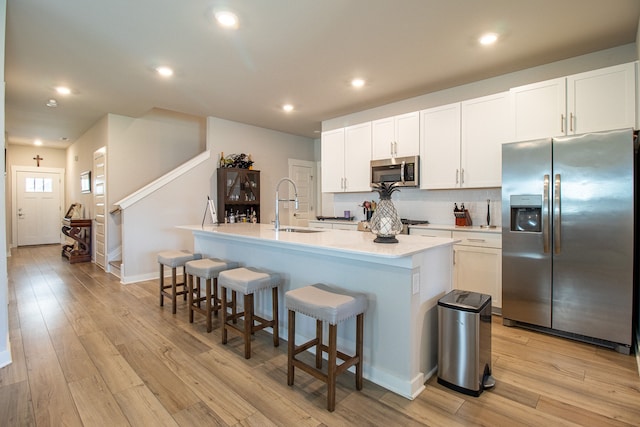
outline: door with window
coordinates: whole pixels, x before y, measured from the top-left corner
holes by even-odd
[[[49,244],[61,244],[61,184],[62,176],[59,172],[18,170],[15,176],[16,202],[14,206],[17,235],[17,246]]]

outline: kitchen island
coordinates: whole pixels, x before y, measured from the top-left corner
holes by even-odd
[[[407,398],[414,399],[424,388],[424,382],[437,371],[437,300],[452,289],[453,239],[403,235],[398,235],[398,244],[380,244],[372,242],[375,236],[368,232],[336,230],[303,229],[304,232],[274,231],[273,225],[241,223],[209,226],[180,226],[194,234],[194,250],[206,257],[215,257],[238,261],[241,265],[259,267],[280,273],[284,279],[280,291],[280,318],[281,337],[287,337],[286,312],[283,302],[286,291],[319,282],[364,293],[368,296],[368,308],[365,314],[364,339],[364,378]],[[351,354],[355,346],[355,319],[349,319],[338,328],[338,348]],[[305,316],[299,316],[296,326],[297,342],[306,341],[315,334],[315,322]],[[256,311],[270,316],[270,297],[258,294],[256,298]]]

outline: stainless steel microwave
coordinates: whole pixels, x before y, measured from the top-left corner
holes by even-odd
[[[388,159],[371,161],[371,184],[388,183],[396,183],[400,186],[409,187],[415,187],[419,185],[419,156],[413,156],[409,157],[399,157]]]

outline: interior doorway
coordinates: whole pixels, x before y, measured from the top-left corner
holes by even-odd
[[[293,209],[293,204],[289,204],[289,224],[296,226],[308,226],[309,219],[315,219],[315,163],[310,161],[306,161],[294,159],[289,159],[289,176],[296,184],[298,195],[299,206],[298,210]]]
[[[64,169],[22,166],[12,166],[12,203],[13,207],[12,218],[12,234],[14,246],[38,245],[43,244],[58,244],[62,243],[61,223],[63,212],[64,189],[62,185],[64,177]]]

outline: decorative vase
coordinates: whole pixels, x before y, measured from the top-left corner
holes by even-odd
[[[380,194],[380,200],[370,222],[370,231],[378,236],[373,241],[379,243],[399,243],[395,236],[402,231],[402,222],[391,199],[391,195],[394,191],[398,191],[394,184],[387,184],[383,183],[375,186],[374,190]]]

